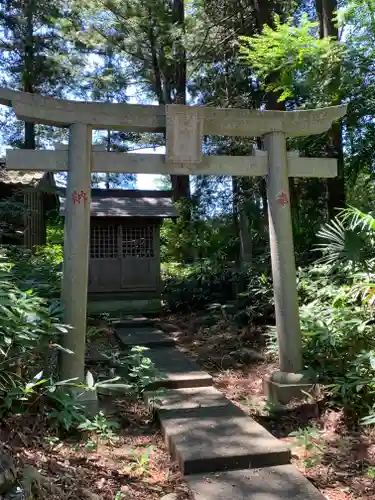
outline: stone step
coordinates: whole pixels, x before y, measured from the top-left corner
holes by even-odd
[[[277,439],[237,407],[228,401],[227,405],[199,407],[189,409],[185,408],[160,412],[159,416],[161,428],[170,452],[179,463],[184,474],[192,474],[251,468],[266,467],[288,464],[291,457],[291,453],[288,447]]]
[[[144,393],[144,400],[149,409],[154,411],[159,414],[173,410],[190,409],[204,407],[211,407],[226,406],[230,404],[230,402],[223,394],[210,385],[209,387],[203,387],[180,389],[165,389],[153,391],[148,391]]]
[[[156,369],[160,372],[161,377],[150,385],[150,389],[163,387],[168,388],[179,388],[204,387],[212,385],[212,377],[206,372],[201,370],[199,366],[175,347],[164,347],[162,348],[152,348],[145,352],[145,355],[151,359],[155,365]]]
[[[115,328],[120,327],[129,327],[131,328],[136,327],[153,326],[155,322],[154,321],[153,319],[147,317],[141,316],[137,316],[139,317],[128,317],[118,318],[114,319],[112,323]]]
[[[216,473],[191,475],[185,478],[195,500],[315,500],[325,500],[324,496],[301,474],[297,470],[293,465],[280,465],[282,466],[269,467],[262,469],[257,469],[228,471]]]
[[[174,339],[166,333],[159,329],[151,326],[145,326],[139,327],[135,326],[131,327],[122,327],[116,326],[115,328],[117,337],[123,346],[129,348],[133,346],[156,347],[171,346],[175,344]]]

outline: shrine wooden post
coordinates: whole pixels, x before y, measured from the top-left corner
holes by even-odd
[[[286,151],[286,137],[320,134],[329,129],[333,121],[342,117],[346,111],[346,106],[288,112],[192,107],[180,105],[154,106],[66,101],[0,88],[0,104],[12,106],[18,118],[26,121],[70,128],[69,150],[7,150],[7,169],[23,170],[68,171],[64,252],[63,302],[65,319],[72,327],[63,344],[75,352],[74,362],[69,356],[63,357],[62,372],[63,377],[83,377],[85,344],[89,239],[90,197],[90,172],[145,173],[197,175],[266,176],[269,211],[270,242],[280,365],[280,371],[267,380],[268,391],[282,403],[298,394],[306,385],[299,373],[302,367],[301,344],[288,181],[288,177],[333,177],[337,175],[336,160],[324,158],[302,158]],[[166,155],[135,154],[98,151],[91,151],[91,129],[155,132],[166,131],[167,142]],[[264,137],[265,150],[245,157],[219,156],[204,156],[202,151],[203,135],[214,135],[248,137]]]

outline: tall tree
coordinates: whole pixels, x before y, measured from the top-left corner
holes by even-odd
[[[58,20],[70,14],[69,6],[60,0],[53,2],[46,0],[0,0],[0,46],[2,53],[2,72],[0,78],[1,84],[15,89],[33,93],[35,92],[57,96],[65,95],[73,80],[74,74],[79,72],[78,68],[80,61],[71,45],[64,39],[59,28]],[[5,112],[2,122],[2,128],[5,141],[15,146],[20,146],[31,149],[36,147],[36,134],[48,130],[54,137],[55,133],[52,128],[36,126],[32,123],[27,123],[23,125],[14,122],[9,112]]]
[[[326,155],[338,159],[338,173],[337,177],[327,180],[328,212],[330,217],[334,217],[337,210],[345,206],[345,191],[344,168],[343,142],[342,139],[342,127],[341,122],[335,122],[332,126],[330,131],[327,135]],[[338,40],[339,36],[338,25],[335,19],[337,8],[337,0],[316,0],[316,8],[319,20],[321,38],[332,38]],[[334,105],[340,104],[342,99],[341,92],[341,79],[339,67],[336,67],[336,73],[331,80],[330,91],[332,98],[331,104]]]
[[[184,0],[173,0],[172,7],[172,22],[175,33],[174,44],[172,45],[175,59],[174,80],[175,81],[174,86],[174,103],[179,104],[186,104],[187,82],[187,65],[185,43],[185,9]],[[175,200],[188,199],[190,198],[190,183],[188,175],[172,175],[171,178],[173,192]]]
[[[115,102],[128,102],[128,97],[127,93],[130,75],[128,70],[122,66],[122,60],[114,52],[111,39],[109,38],[104,41],[105,45],[102,47],[103,55],[84,75],[84,85],[81,86],[85,96],[94,101]],[[105,187],[106,189],[121,188],[134,188],[136,184],[136,174],[104,173],[94,173],[92,176],[93,187]],[[109,130],[105,132],[97,134],[97,145],[102,146],[107,152],[114,151],[128,151],[130,141],[134,140],[135,134]]]
[[[160,104],[177,103],[185,103],[186,96],[185,8],[183,0],[108,0],[87,0],[84,5],[86,6],[86,14],[80,35],[80,41],[85,40],[88,46],[99,51],[110,38],[115,54],[121,58],[124,66],[131,67],[138,96],[142,95],[142,100],[156,101]],[[174,195],[175,199],[190,198],[189,176],[181,176],[172,178]]]

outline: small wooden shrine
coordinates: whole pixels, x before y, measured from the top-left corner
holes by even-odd
[[[90,249],[88,294],[114,294],[131,292],[132,296],[136,295],[149,298],[160,296],[160,226],[163,218],[177,218],[177,211],[173,205],[170,191],[152,191],[92,189],[90,232]],[[64,216],[65,198],[60,199],[60,213]]]

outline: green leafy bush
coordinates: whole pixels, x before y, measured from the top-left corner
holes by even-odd
[[[62,349],[58,339],[67,332],[68,327],[61,323],[61,311],[56,303],[47,304],[46,300],[39,297],[30,290],[22,291],[12,282],[10,273],[3,273],[3,278],[0,282],[0,369],[4,378],[6,373],[16,377],[27,378],[32,369],[41,362],[41,355],[45,355],[50,349]],[[2,389],[0,385],[0,395]]]
[[[147,387],[154,381],[163,377],[162,373],[158,371],[151,359],[145,354],[148,350],[148,347],[136,346],[131,348],[129,352],[125,355],[123,352],[115,351],[110,354],[105,356],[116,369],[121,376],[121,378],[125,380],[125,384],[115,384],[112,388],[116,390],[116,386],[128,395],[137,397],[142,394]],[[117,381],[120,377],[117,377]]]
[[[235,284],[239,282],[239,273],[235,271],[234,266],[223,265],[221,266],[208,262],[204,263],[187,265],[175,264],[164,266],[162,277],[164,281],[164,292],[163,297],[166,303],[167,308],[172,311],[180,310],[203,309],[207,304],[218,303],[224,303],[235,298]]]
[[[50,245],[38,248],[35,253],[21,247],[12,247],[8,249],[6,257],[11,264],[11,269],[12,279],[17,286],[23,290],[32,290],[41,296],[49,299],[58,298],[60,294],[62,274],[62,259],[63,261],[62,248],[60,245]]]
[[[337,219],[325,225],[318,234],[322,242],[316,247],[322,254],[315,265],[299,270],[297,281],[301,306],[300,313],[303,348],[304,368],[317,376],[318,380],[326,387],[331,403],[344,408],[346,412],[359,417],[368,417],[366,422],[372,421],[375,410],[374,375],[372,363],[372,354],[375,348],[375,321],[372,308],[375,295],[375,276],[373,263],[375,222],[371,215],[363,213],[351,207],[342,212]],[[275,328],[270,330],[267,349],[270,355],[277,356],[277,344]]]

